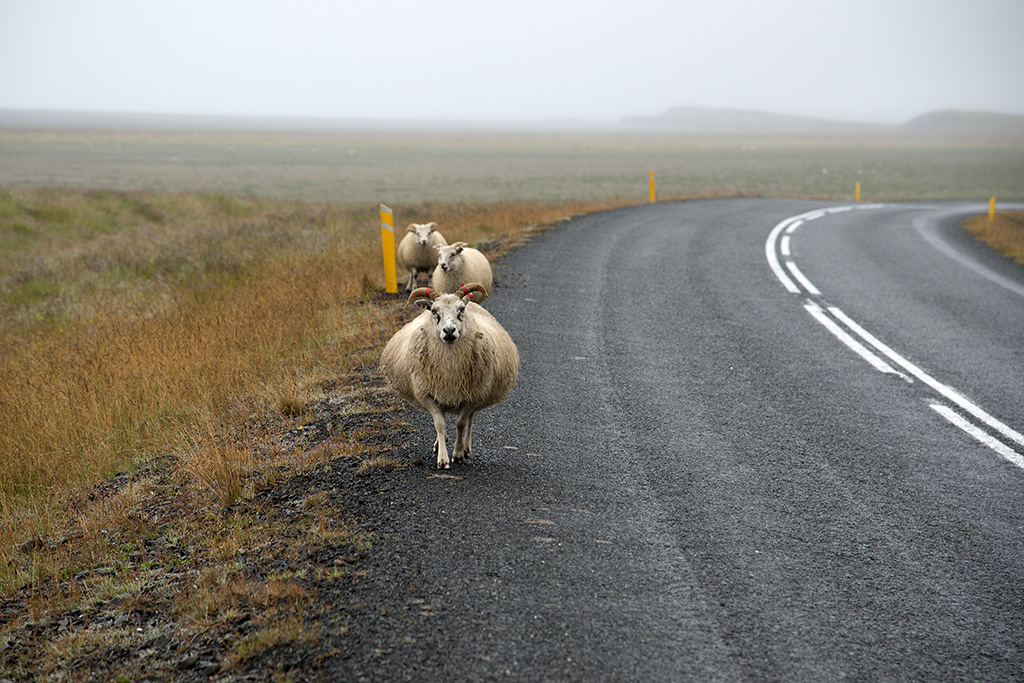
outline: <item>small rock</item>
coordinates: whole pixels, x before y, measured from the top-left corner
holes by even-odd
[[[19,548],[21,552],[27,554],[44,548],[45,544],[40,538],[36,537],[22,544]]]
[[[194,655],[189,655],[179,661],[177,668],[180,670],[188,670],[192,669],[196,667],[199,661],[198,655],[192,654]]]

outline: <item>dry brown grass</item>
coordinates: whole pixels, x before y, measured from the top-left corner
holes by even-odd
[[[987,215],[977,216],[965,222],[964,227],[970,234],[987,243],[1000,253],[1024,265],[1024,211],[1007,211],[996,213],[990,221]]]
[[[17,549],[33,539],[50,540],[81,532],[89,524],[68,513],[68,494],[161,453],[178,453],[182,477],[226,507],[246,494],[244,480],[269,449],[259,430],[260,416],[272,413],[301,427],[308,404],[355,368],[372,363],[394,325],[392,307],[368,304],[383,288],[377,206],[346,207],[209,195],[0,188],[0,469],[0,588],[6,589],[72,570],[57,560],[27,568]],[[619,204],[618,202],[543,204],[423,204],[394,207],[399,225],[436,219],[447,236],[485,245],[492,256],[542,227],[572,215]]]

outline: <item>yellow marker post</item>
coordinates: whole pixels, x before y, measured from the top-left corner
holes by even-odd
[[[989,204],[989,221],[993,220],[995,212],[995,208],[996,198],[991,196]]]
[[[393,218],[392,210],[384,204],[380,204],[381,230],[384,268],[385,276],[385,292],[390,293],[397,293],[397,283]]]
[[[651,170],[649,173],[649,201],[653,204],[656,200],[655,173]]]
[[[860,202],[861,198],[861,187],[860,182],[856,182],[855,193],[855,202]]]

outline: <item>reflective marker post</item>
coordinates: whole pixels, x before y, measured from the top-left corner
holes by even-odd
[[[991,196],[989,204],[989,219],[990,221],[994,218],[996,198]]]
[[[397,283],[393,218],[392,210],[384,204],[380,204],[381,230],[384,268],[385,276],[385,292],[390,293],[397,293]]]
[[[855,202],[860,202],[861,198],[861,186],[860,182],[856,182],[855,193]]]
[[[656,200],[655,177],[655,172],[651,171],[649,173],[649,201],[653,204]]]

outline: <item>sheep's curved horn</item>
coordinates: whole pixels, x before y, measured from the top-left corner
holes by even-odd
[[[407,232],[415,232],[416,230],[416,224],[412,223],[411,223],[406,227]]]
[[[463,242],[459,241],[461,242],[455,242],[450,245],[450,246],[455,247],[460,247],[464,248],[468,246],[468,242]]]
[[[467,299],[471,300],[477,303],[482,303],[488,296],[488,292],[484,285],[477,283],[467,283],[460,286],[460,290],[463,292],[464,300]]]
[[[436,299],[440,294],[438,291],[428,287],[422,287],[416,289],[410,293],[406,306],[407,307],[419,298],[428,298],[432,301]]]

